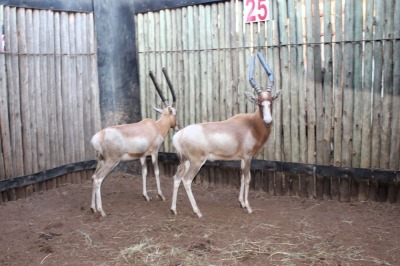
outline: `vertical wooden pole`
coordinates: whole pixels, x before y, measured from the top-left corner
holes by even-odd
[[[1,129],[0,135],[2,147],[2,151],[1,153],[3,160],[4,166],[0,175],[0,180],[12,177],[14,172],[13,165],[12,155],[11,138],[11,132],[9,116],[10,110],[10,106],[8,94],[7,77],[6,66],[9,60],[4,52],[0,52],[0,77],[1,75],[0,84],[0,125],[1,123],[0,131]],[[4,8],[4,12],[5,17],[4,21],[8,20],[7,16],[9,15],[9,7]],[[3,200],[6,200],[6,193],[2,193]],[[3,11],[1,8],[0,11]]]
[[[217,121],[221,120],[220,104],[220,95],[219,91],[221,86],[220,84],[220,80],[219,53],[218,49],[214,48],[219,48],[219,44],[218,17],[218,5],[214,4],[211,9],[212,18],[212,46],[215,50],[212,51],[213,65],[212,71],[213,97],[212,95],[213,103],[213,117],[212,121]]]
[[[392,98],[397,96],[393,95],[393,62],[393,41],[389,40],[387,41],[383,41],[383,73],[382,80],[383,78],[382,89],[383,90],[382,97],[382,121],[381,126],[382,130],[381,135],[380,166],[383,169],[390,169],[391,132],[391,126],[393,111],[393,103]],[[383,38],[388,39],[392,38],[394,26],[393,15],[394,17],[393,0],[386,0],[384,9],[383,32]]]
[[[0,74],[2,78],[0,80],[0,98],[2,99],[0,102],[0,117],[1,129],[0,136],[2,148],[0,155],[2,156],[1,161],[2,165],[0,175],[0,181],[7,178],[12,177],[12,160],[10,140],[9,115],[9,108],[7,91],[6,72],[6,57],[4,53],[0,53]]]
[[[332,26],[332,8],[330,0],[325,0],[323,12],[324,16],[324,60],[323,83],[324,115],[324,124],[322,136],[323,140],[323,150],[319,156],[323,157],[322,163],[331,165],[333,163],[332,152],[331,146],[333,141],[333,119],[332,121],[333,113],[333,68],[332,39],[333,35]],[[324,180],[324,199],[331,199],[331,186],[332,178],[327,178],[327,176]]]
[[[296,47],[298,57],[297,66],[297,83],[299,98],[299,111],[298,115],[299,125],[299,162],[307,163],[307,144],[306,121],[306,107],[307,105],[305,91],[305,76],[304,45],[305,41],[303,32],[303,28],[304,20],[303,5],[297,2],[296,15],[296,37],[298,45]]]
[[[53,168],[62,164],[64,162],[60,162],[59,156],[60,152],[59,148],[60,146],[60,136],[57,130],[57,107],[56,94],[60,87],[57,87],[55,79],[56,73],[55,64],[56,60],[55,49],[55,23],[54,14],[57,12],[50,11],[46,11],[47,21],[47,25],[46,40],[47,52],[48,78],[47,82],[48,84],[48,98],[49,110],[50,110],[48,114],[49,118],[48,122],[49,132],[49,150],[50,162],[49,166]],[[52,188],[56,188],[55,179],[51,181],[52,183]],[[84,146],[81,148],[84,149]]]
[[[365,168],[369,168],[371,165],[371,143],[372,141],[371,136],[372,132],[371,117],[373,112],[371,100],[372,86],[372,78],[373,68],[372,64],[373,60],[373,41],[367,41],[364,45],[364,77],[362,84],[362,117],[361,124],[362,122],[361,137],[361,154],[360,167]],[[364,38],[367,40],[372,40],[373,36],[373,29],[374,17],[369,15],[365,15]],[[361,181],[359,189],[359,200],[367,200],[368,197],[370,181]],[[374,0],[367,0],[365,4],[363,12],[369,12],[374,9]]]
[[[31,129],[31,113],[29,109],[29,93],[28,84],[29,76],[28,66],[27,43],[26,18],[25,13],[25,9],[17,9],[17,27],[19,32],[18,39],[18,47],[19,55],[15,55],[19,57],[19,82],[21,109],[21,132],[23,141],[22,145],[23,149],[23,159],[24,163],[23,168],[24,175],[27,174],[32,173],[32,162]],[[21,187],[16,190],[17,194],[17,198],[25,198],[25,187]]]
[[[65,138],[63,124],[64,115],[63,112],[63,106],[64,102],[62,90],[62,66],[61,43],[61,16],[59,11],[54,14],[54,41],[55,63],[54,69],[55,77],[55,87],[57,88],[55,91],[56,103],[55,101],[56,106],[55,115],[56,115],[57,127],[56,131],[58,136],[58,153],[59,163],[66,163],[65,148]],[[65,175],[57,179],[57,187],[65,183]]]
[[[237,31],[241,22],[242,17],[237,12],[238,1],[231,0],[231,12],[230,17],[232,22],[232,26],[230,28],[230,38],[231,36],[230,43],[231,41],[230,47],[232,48],[231,52],[232,60],[231,68],[232,74],[232,115],[239,114],[239,94],[243,94],[240,87],[240,83],[239,70],[242,66],[239,62],[240,55],[238,43],[239,35]],[[263,37],[265,41],[265,36],[263,36]]]
[[[7,83],[9,88],[8,93],[10,116],[10,127],[11,147],[13,167],[12,176],[22,176],[24,172],[23,152],[22,141],[22,135],[21,128],[22,130],[21,113],[20,91],[19,84],[19,64],[18,55],[17,12],[15,7],[4,7],[5,17],[5,34],[10,37],[5,39],[6,50],[10,53],[6,57],[6,62],[7,68],[10,72],[7,79]]]
[[[363,63],[362,48],[363,44],[361,41],[363,37],[363,15],[362,2],[356,1],[354,4],[354,39],[355,43],[353,43],[354,53],[353,85],[354,97],[354,105],[352,127],[353,125],[352,140],[353,144],[351,165],[353,167],[360,167],[361,157],[361,146],[362,138],[361,140],[362,126],[362,104],[363,100],[362,87],[362,67]],[[355,180],[351,180],[351,200],[358,200],[360,189],[360,183],[363,181]]]
[[[290,86],[290,63],[288,53],[288,30],[287,8],[286,1],[279,1],[278,4],[279,11],[278,20],[279,40],[280,46],[280,62],[281,70],[278,75],[281,75],[281,88],[286,89],[286,91]],[[282,100],[281,99],[283,105],[282,112],[282,125],[281,123],[283,134],[283,150],[282,159],[285,161],[291,161],[291,147],[292,149],[291,139],[291,92],[287,91],[287,93],[283,95]]]
[[[393,36],[396,40],[394,41],[393,52],[393,89],[392,100],[393,100],[392,107],[393,107],[392,114],[391,133],[391,137],[390,164],[389,165],[390,169],[400,169],[400,158],[399,154],[400,148],[400,135],[397,133],[400,132],[400,39],[400,27],[394,25],[393,32]],[[394,1],[394,23],[400,20],[400,1]]]
[[[333,119],[334,131],[334,155],[334,160],[333,164],[336,166],[341,166],[342,162],[341,160],[342,142],[342,120],[343,98],[343,83],[342,79],[343,75],[343,70],[342,66],[343,62],[343,48],[342,41],[343,39],[342,34],[343,30],[342,25],[342,16],[343,12],[342,5],[343,7],[342,0],[335,1],[335,33],[334,56],[333,74],[334,108],[334,115]],[[338,200],[340,193],[339,189],[340,185],[340,179],[336,178],[332,180],[332,198]]]
[[[353,77],[354,59],[354,51],[352,42],[354,38],[354,3],[352,2],[346,1],[345,6],[345,19],[344,42],[345,40],[344,47],[343,69],[344,74],[343,79],[343,104],[342,123],[343,127],[342,146],[341,166],[351,167],[352,149],[353,145],[352,140],[353,107],[354,91]],[[350,201],[350,181],[346,178],[342,178],[340,186],[340,201]]]
[[[199,33],[199,43],[198,45],[200,61],[200,70],[198,88],[199,96],[198,101],[200,101],[200,111],[201,109],[200,115],[199,122],[206,122],[208,114],[207,106],[208,98],[208,92],[209,90],[207,81],[209,76],[209,72],[207,68],[207,54],[208,54],[206,46],[207,40],[209,29],[205,27],[207,22],[205,8],[204,6],[199,6],[199,25],[198,29]]]
[[[72,130],[70,133],[73,139],[72,146],[70,147],[72,156],[71,158],[72,162],[76,162],[79,157],[79,146],[76,140],[79,138],[78,119],[78,114],[77,105],[78,101],[77,76],[76,70],[77,62],[77,53],[75,39],[76,39],[75,24],[76,19],[75,14],[69,13],[68,16],[69,51],[70,53],[68,72],[69,86],[69,105],[71,109],[69,111],[71,115],[71,119],[69,122],[72,126]],[[81,182],[80,173],[72,173],[72,182],[77,184]]]
[[[91,96],[92,94],[90,84],[90,76],[92,71],[89,67],[90,57],[89,53],[89,49],[88,24],[88,18],[87,14],[81,14],[82,17],[80,26],[81,34],[81,40],[82,46],[80,49],[82,60],[82,76],[81,78],[82,88],[83,115],[84,148],[83,155],[85,160],[93,159],[95,156],[95,152],[90,142],[92,137],[96,132],[94,125],[94,120],[96,116],[91,107],[93,100]],[[86,171],[86,179],[90,178],[90,171]]]
[[[225,99],[226,119],[227,119],[233,116],[233,100],[234,84],[234,80],[232,74],[232,65],[233,67],[231,44],[232,46],[231,39],[234,37],[230,34],[232,33],[232,28],[235,24],[234,19],[232,22],[231,18],[232,8],[231,3],[226,2],[228,3],[224,3],[224,14],[223,18],[224,30],[224,37],[225,43],[223,44],[225,51],[225,60],[224,64],[225,68],[225,73],[223,73],[226,80],[225,87],[220,89],[225,90]]]
[[[290,128],[291,150],[291,161],[299,162],[300,158],[300,149],[299,126],[299,93],[303,88],[298,82],[298,78],[297,74],[299,70],[298,67],[298,60],[301,60],[302,55],[299,54],[297,47],[299,42],[297,38],[296,29],[298,24],[302,21],[298,21],[296,17],[296,2],[297,4],[297,8],[300,8],[300,4],[296,1],[292,0],[288,0],[288,11],[289,19],[288,17],[289,28],[288,26],[289,31],[290,45],[289,49],[290,53],[290,83],[288,86],[287,91],[290,95],[290,120],[291,124]]]
[[[373,71],[374,75],[373,80],[372,107],[373,112],[372,117],[372,132],[371,155],[371,168],[379,168],[381,160],[380,156],[382,128],[381,129],[382,121],[382,100],[381,96],[382,90],[381,84],[382,84],[383,56],[382,51],[383,47],[381,39],[383,38],[384,16],[384,1],[375,1],[375,18],[374,22],[375,28],[373,39],[378,40],[374,42],[373,54],[374,66]],[[370,200],[375,201],[378,196],[378,182],[372,180],[368,196]]]
[[[31,124],[30,119],[31,113],[29,110],[29,100],[28,80],[29,78],[28,73],[27,44],[26,17],[25,14],[25,9],[21,8],[17,10],[17,26],[19,34],[17,35],[18,41],[18,55],[12,55],[19,57],[19,82],[18,86],[20,91],[21,115],[21,132],[23,141],[22,146],[23,144],[23,159],[24,163],[23,168],[23,173],[28,174],[32,173],[31,132]]]
[[[69,68],[70,63],[69,62],[70,59],[68,55],[70,53],[69,42],[69,34],[68,13],[64,12],[61,12],[60,19],[60,25],[61,35],[60,39],[61,65],[61,86],[62,96],[61,94],[62,102],[62,106],[64,141],[64,146],[65,158],[66,162],[72,162],[72,151],[71,147],[73,146],[73,133],[71,132],[73,129],[69,122],[71,118],[70,108],[71,108],[69,92],[70,86],[70,79],[68,78]],[[67,184],[72,182],[72,174],[67,174],[64,180]]]
[[[306,0],[305,6],[306,10],[306,40],[308,44],[306,48],[306,87],[307,109],[306,107],[307,115],[307,143],[308,147],[307,156],[307,162],[311,164],[315,163],[316,144],[315,138],[316,134],[315,129],[316,125],[315,114],[316,107],[315,94],[315,85],[314,54],[313,35],[313,25],[312,0]],[[315,176],[308,176],[308,195],[311,199],[316,197],[315,184]]]
[[[212,45],[212,41],[214,37],[212,33],[213,33],[212,26],[212,16],[211,11],[212,5],[206,5],[205,8],[205,18],[204,16],[205,24],[206,41],[205,44],[206,46],[207,64],[203,73],[208,77],[206,78],[207,84],[206,83],[207,92],[204,94],[208,96],[207,97],[206,103],[207,115],[208,116],[204,117],[205,121],[213,121],[213,96],[214,90],[213,75],[213,56]]]
[[[315,126],[315,135],[316,139],[315,154],[315,162],[318,164],[322,164],[324,163],[323,159],[329,151],[329,142],[324,139],[324,131],[326,119],[326,112],[329,112],[325,108],[323,85],[321,47],[321,22],[320,15],[319,0],[313,0],[312,7],[313,5],[313,11],[312,18],[313,16],[312,27],[312,39],[314,44],[315,44],[313,52],[314,52],[314,71],[315,93],[315,119],[316,117]],[[324,177],[316,176],[315,182],[316,196],[319,199],[323,199],[324,189]]]
[[[361,145],[362,141],[361,137],[362,129],[363,125],[361,120],[362,116],[362,108],[364,100],[362,92],[362,78],[363,52],[362,48],[363,44],[361,40],[363,39],[363,15],[362,2],[357,0],[354,4],[354,41],[353,45],[354,49],[354,66],[353,70],[354,76],[353,75],[354,99],[353,126],[353,144],[351,165],[354,167],[360,167],[361,159]]]

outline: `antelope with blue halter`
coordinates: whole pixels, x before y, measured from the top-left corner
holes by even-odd
[[[269,83],[266,90],[259,88],[254,81],[253,74],[255,57],[252,56],[250,64],[249,82],[257,94],[255,95],[249,92],[245,93],[246,97],[251,101],[257,104],[258,108],[254,113],[238,114],[224,121],[216,122],[209,122],[190,125],[179,131],[173,136],[173,145],[176,150],[180,163],[174,178],[173,196],[171,210],[175,214],[177,214],[176,207],[178,191],[181,181],[186,191],[192,207],[198,217],[203,217],[194,198],[191,187],[192,181],[200,169],[207,160],[241,160],[241,183],[239,195],[239,201],[242,208],[246,208],[249,213],[253,212],[248,201],[249,186],[251,178],[250,171],[250,166],[252,158],[259,152],[270,135],[273,118],[272,112],[273,108],[273,102],[281,96],[282,89],[272,95],[272,88],[274,84],[274,78],[271,70],[260,53],[258,53],[258,57],[269,78]]]

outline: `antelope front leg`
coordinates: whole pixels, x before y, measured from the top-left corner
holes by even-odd
[[[140,160],[142,168],[142,172],[143,192],[143,197],[148,201],[150,201],[150,199],[147,193],[146,181],[147,177],[147,170],[146,157],[141,157]]]
[[[241,160],[241,183],[240,188],[239,195],[238,199],[242,208],[245,208],[244,193],[244,175],[245,161],[243,160]]]
[[[158,155],[156,154],[152,154],[152,161],[155,175],[156,179],[157,188],[158,192],[158,195],[164,202],[166,199],[161,190],[160,181],[159,173],[158,160]]]
[[[244,176],[245,185],[244,192],[244,205],[247,209],[249,214],[253,212],[249,204],[248,199],[249,187],[251,179],[250,168],[249,166],[247,173],[245,171]]]
[[[241,183],[239,192],[239,196],[238,199],[242,208],[245,208],[244,195],[244,178],[243,171],[241,171]]]
[[[248,199],[249,187],[251,179],[250,170],[250,166],[251,160],[242,160],[241,165],[242,170],[241,173],[241,185],[239,195],[239,202],[241,203],[241,207],[247,209],[249,213],[252,213],[252,210],[249,204]]]

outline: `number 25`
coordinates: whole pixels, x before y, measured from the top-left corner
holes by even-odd
[[[257,14],[257,18],[262,21],[266,19],[268,14],[266,2],[266,0],[246,0],[246,6],[249,6],[249,12],[247,18],[247,22],[253,22],[257,21],[255,13]],[[255,1],[257,1],[257,10],[255,10],[256,6]]]

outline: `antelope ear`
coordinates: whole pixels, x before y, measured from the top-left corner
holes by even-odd
[[[282,96],[283,90],[278,90],[278,92],[277,90],[273,96],[272,97],[273,102],[274,101],[278,99],[280,99],[281,94]]]
[[[157,113],[162,114],[163,112],[163,110],[158,108],[153,107],[153,108]]]
[[[258,102],[257,101],[257,97],[255,96],[253,96],[255,95],[251,93],[246,91],[245,94],[246,98],[250,101],[254,103]]]

